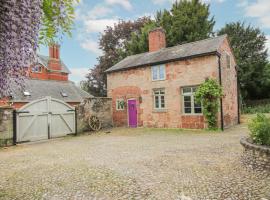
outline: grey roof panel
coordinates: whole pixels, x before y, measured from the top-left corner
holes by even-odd
[[[42,55],[38,55],[37,58],[38,58],[38,62],[44,66],[48,69],[48,67],[49,57],[47,56]],[[62,67],[63,67],[61,71],[62,72],[70,74],[71,73],[67,66],[65,64],[62,60],[60,60]]]
[[[14,86],[12,88],[12,100],[10,101],[17,102],[28,102],[42,98],[48,96],[67,102],[80,102],[85,98],[93,97],[93,96],[76,86],[73,82],[69,81],[64,81],[44,80],[30,79],[26,79],[24,84],[24,88],[17,86],[14,82]],[[25,91],[28,91],[32,95],[28,96],[24,96],[23,92]],[[67,97],[63,97],[61,93],[62,92],[67,93]]]
[[[144,66],[159,63],[165,63],[166,61],[175,60],[183,58],[195,56],[217,52],[219,47],[224,40],[227,36],[228,35],[223,35],[221,36],[207,39],[175,46],[173,47],[165,48],[158,51],[152,52],[148,52],[127,57],[118,63],[107,70],[104,72],[110,72],[122,70],[140,66]]]

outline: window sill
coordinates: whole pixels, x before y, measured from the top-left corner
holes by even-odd
[[[195,114],[197,113],[190,113],[192,114],[185,113],[181,113],[183,117],[184,116],[203,116],[203,114],[201,113]]]
[[[168,112],[168,109],[155,109],[151,112],[156,113],[163,113]]]
[[[153,80],[152,78],[152,82],[154,82],[165,81],[166,79]]]

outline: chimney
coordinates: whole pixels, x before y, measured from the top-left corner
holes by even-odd
[[[54,70],[61,70],[62,67],[60,61],[60,45],[56,44],[51,44],[49,47],[49,61],[48,65],[49,69]]]
[[[161,28],[158,28],[154,29],[149,32],[149,52],[152,52],[157,51],[163,48],[166,48],[166,37],[164,29],[160,27]]]

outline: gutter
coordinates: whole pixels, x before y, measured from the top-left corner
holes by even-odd
[[[218,63],[219,79],[219,83],[222,88],[222,77],[221,62],[221,54],[217,52],[216,54],[218,57]],[[221,96],[220,101],[220,110],[221,126],[221,130],[224,131],[224,122],[223,118],[224,120],[223,107],[223,101]]]

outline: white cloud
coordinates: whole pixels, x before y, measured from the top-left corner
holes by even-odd
[[[256,0],[256,1],[252,3],[248,3],[247,1],[242,1],[244,9],[245,9],[245,15],[249,17],[257,18],[261,26],[265,28],[270,28],[270,1],[268,0]]]
[[[85,77],[88,73],[89,72],[89,68],[72,68],[70,69],[71,71],[70,79],[76,82],[80,81],[85,79]]]
[[[270,35],[266,35],[267,40],[266,45],[267,50],[268,48],[269,61],[270,59]]]
[[[112,26],[116,23],[117,23],[118,20],[114,19],[88,19],[84,21],[84,24],[86,32],[88,33],[103,32],[106,28],[108,26]]]
[[[132,10],[132,6],[130,2],[128,1],[130,0],[105,0],[105,2],[109,5],[119,5],[123,7],[124,9],[128,10]]]
[[[100,55],[102,54],[102,50],[100,49],[99,48],[98,42],[88,38],[89,39],[85,39],[80,42],[81,47],[88,51],[93,53],[99,56]]]
[[[173,3],[177,0],[153,0],[151,1],[155,4],[159,4],[159,5],[169,2],[169,3]],[[227,0],[201,0],[202,2],[207,3],[215,2],[222,3]]]

